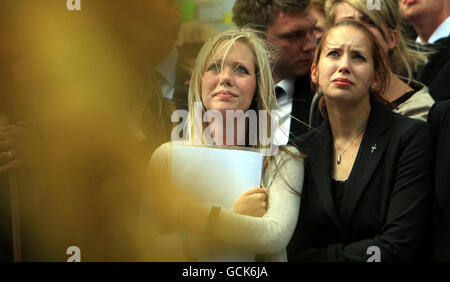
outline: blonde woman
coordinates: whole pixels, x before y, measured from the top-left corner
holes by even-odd
[[[145,259],[171,261],[197,260],[206,254],[217,252],[216,247],[225,244],[260,255],[264,260],[283,261],[287,259],[285,248],[291,237],[297,221],[303,180],[303,162],[298,150],[291,146],[281,147],[275,156],[264,156],[261,182],[264,189],[256,187],[245,192],[236,200],[231,210],[221,210],[216,207],[202,205],[184,196],[169,193],[160,186],[168,187],[161,181],[155,183],[155,178],[168,179],[175,172],[170,170],[173,144],[167,143],[156,150],[150,163],[151,183],[148,188],[150,198],[151,211],[143,214],[143,222],[152,226],[144,234],[144,248],[151,250]],[[259,114],[265,109],[268,113],[268,123],[270,124],[270,110],[277,108],[273,81],[271,73],[270,54],[264,42],[252,31],[243,29],[229,31],[216,35],[205,44],[198,55],[191,80],[189,95],[190,134],[190,142],[195,143],[195,125],[204,128],[209,124],[196,124],[193,111],[195,103],[200,103],[204,115],[206,111],[213,110],[220,112],[225,120],[226,112],[254,110]],[[222,130],[221,125],[215,125],[212,136],[212,144],[224,144],[229,145],[264,149],[263,145],[258,139],[256,144],[250,145],[251,134],[246,125],[245,140],[232,139],[231,143],[226,137],[229,133]],[[165,212],[157,207],[175,207]],[[211,182],[211,189],[215,189],[215,185]],[[201,142],[207,142],[201,138]]]
[[[369,10],[366,0],[327,0],[325,4],[325,11],[327,19],[331,26],[344,19],[354,19],[364,24],[374,35],[382,47],[383,51],[389,57],[389,65],[391,73],[391,79],[383,98],[394,107],[393,111],[405,116],[426,121],[428,112],[434,101],[430,95],[427,87],[413,79],[413,74],[417,71],[419,66],[427,62],[426,54],[416,51],[414,47],[414,43],[407,38],[404,24],[399,13],[398,5],[398,1],[392,0],[380,1],[380,7],[375,9]],[[315,126],[318,122],[313,122]]]

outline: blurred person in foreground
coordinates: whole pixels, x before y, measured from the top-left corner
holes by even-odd
[[[32,126],[32,122],[25,107],[21,104],[22,95],[19,90],[19,84],[25,81],[18,79],[18,75],[25,71],[25,59],[27,52],[23,36],[14,21],[18,15],[18,10],[14,8],[17,4],[10,1],[1,1],[0,6],[0,261],[22,261],[22,238],[21,234],[22,228],[20,213],[19,196],[21,185],[27,186],[31,183],[27,182],[27,172],[30,166],[34,163],[31,148],[33,143],[38,137]]]
[[[14,1],[4,0],[0,5],[8,5],[7,14],[15,17],[1,17],[0,21],[10,23],[21,37],[21,64],[11,64],[19,94],[18,103],[27,114],[27,118],[39,138],[32,144],[35,157],[28,175],[19,178],[19,197],[22,244],[22,259],[26,261],[65,261],[71,256],[65,252],[71,246],[79,247],[82,261],[131,261],[137,259],[137,220],[144,176],[152,151],[168,139],[171,131],[170,118],[172,106],[164,101],[153,71],[159,60],[171,43],[163,30],[167,15],[159,9],[160,1],[133,0],[126,3],[120,0],[91,2],[79,11],[70,11],[59,1]]]

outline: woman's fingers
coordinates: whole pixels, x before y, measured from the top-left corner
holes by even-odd
[[[263,216],[266,212],[267,207],[268,203],[268,197],[266,189],[257,188],[253,188],[243,193],[236,201],[233,206],[235,212],[239,214],[257,217]]]
[[[261,201],[262,204],[264,204],[264,208],[267,208],[269,197],[268,191],[267,188],[256,188],[249,190],[247,195],[245,196],[254,196],[256,200]]]
[[[267,194],[267,189],[265,188],[253,188],[251,189],[250,189],[244,192],[241,196],[246,196],[251,195],[257,193],[263,193]]]

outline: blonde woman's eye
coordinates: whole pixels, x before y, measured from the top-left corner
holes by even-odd
[[[235,70],[236,72],[244,74],[249,74],[249,71],[243,66],[237,66]]]
[[[214,63],[210,65],[207,69],[207,71],[211,71],[217,73],[221,72],[220,71],[220,68],[218,64]]]

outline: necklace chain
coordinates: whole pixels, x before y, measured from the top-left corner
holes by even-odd
[[[367,124],[367,123],[368,122],[364,123],[362,127],[358,130],[357,134],[353,137],[349,145],[340,153],[339,153],[337,148],[335,142],[333,142],[337,153],[337,165],[340,165],[342,160],[342,155],[346,154],[345,153],[351,146],[358,136],[360,136]]]

